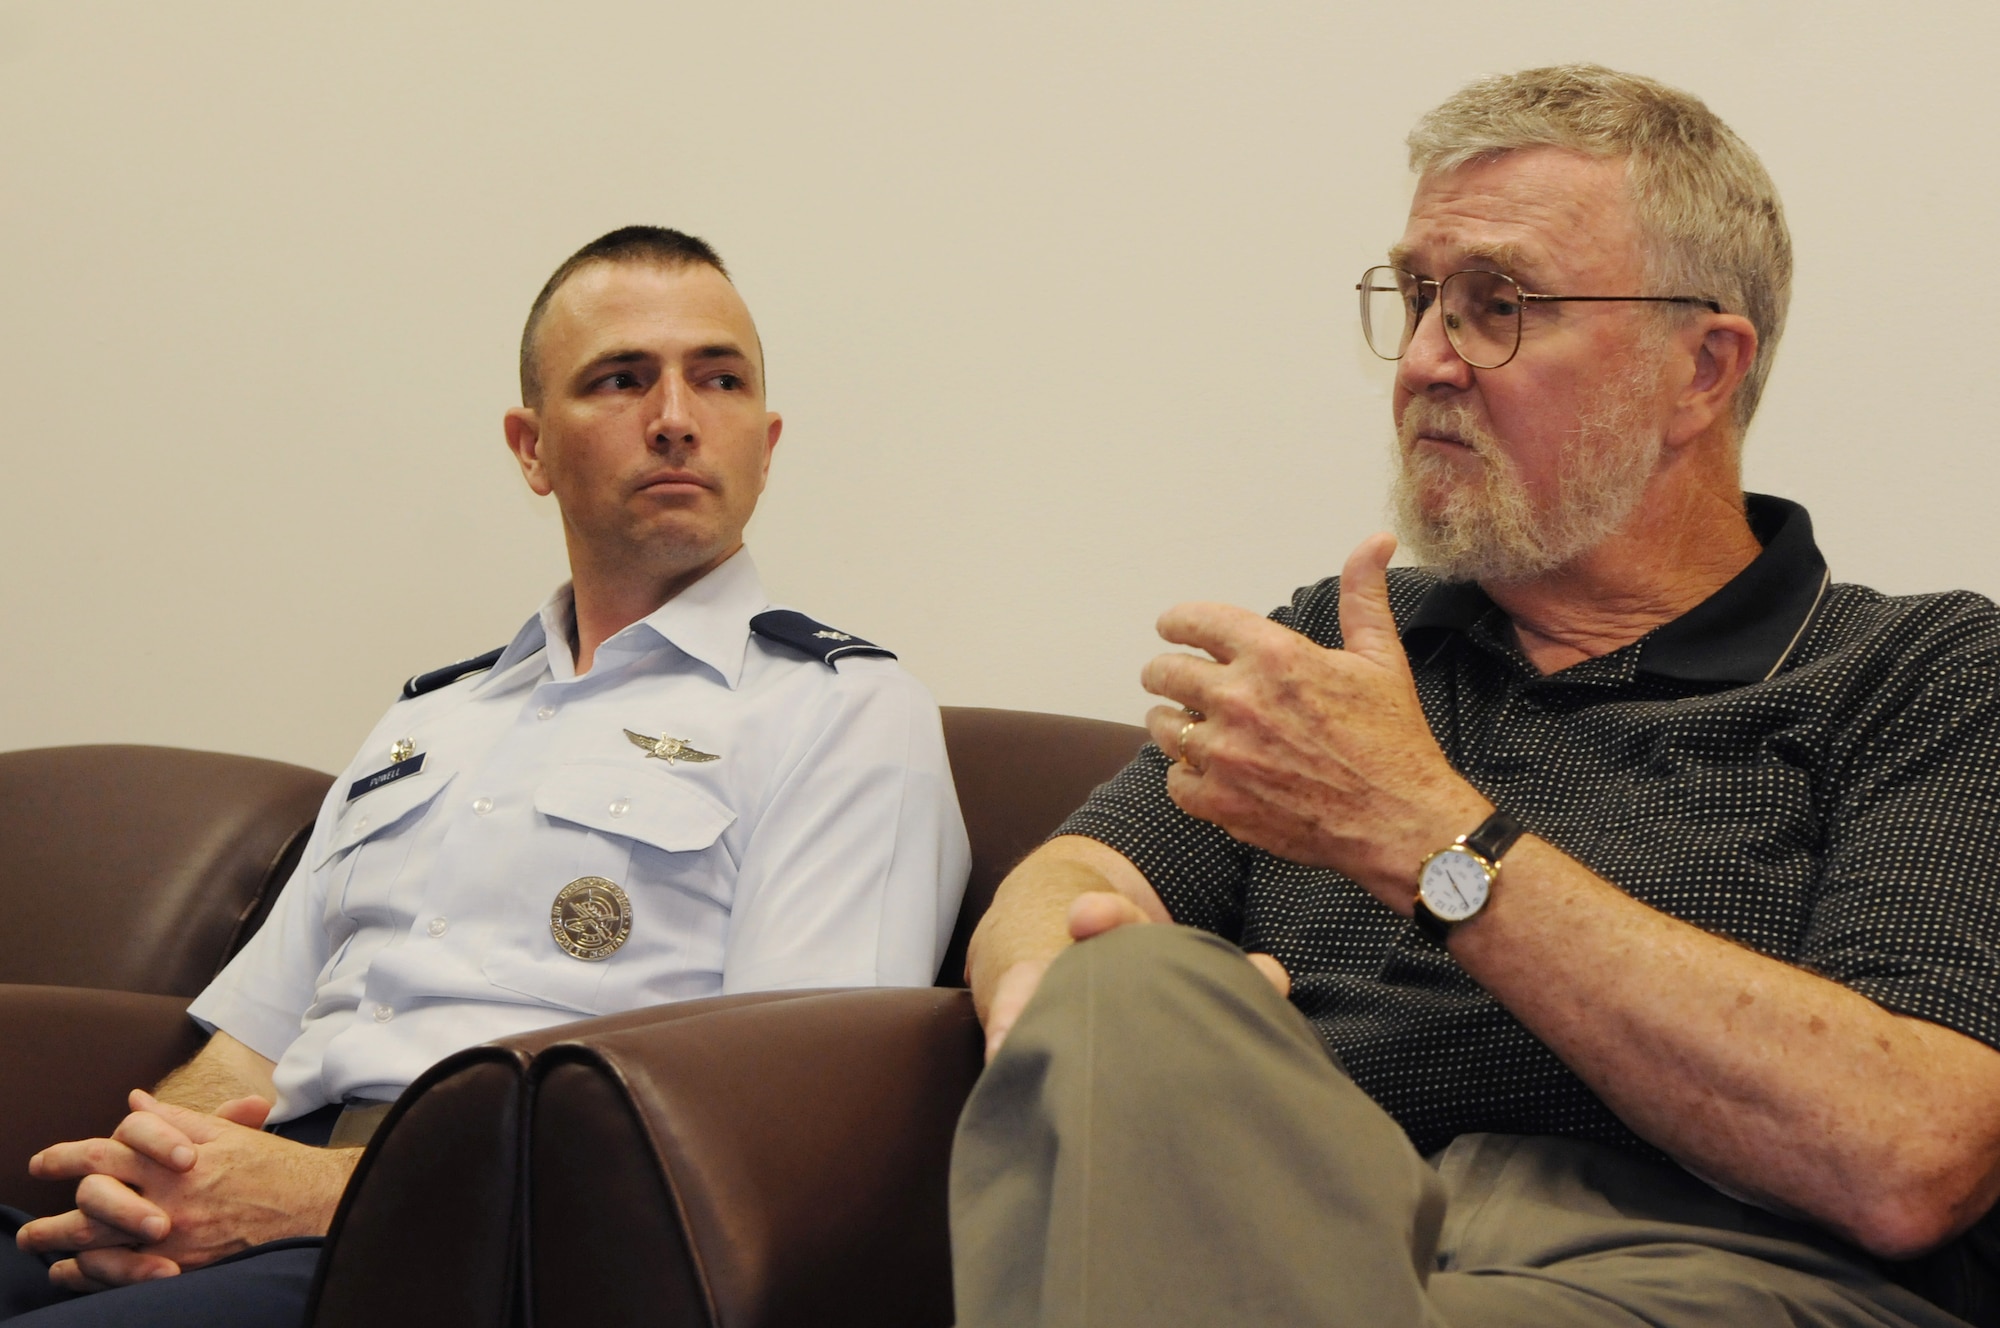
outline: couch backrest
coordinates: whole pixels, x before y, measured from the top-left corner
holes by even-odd
[[[972,869],[958,923],[938,976],[939,985],[962,986],[967,941],[1007,871],[1060,825],[1094,788],[1122,768],[1147,740],[1147,732],[1139,726],[1053,714],[985,708],[943,707],[943,727],[955,784],[971,842]]]
[[[0,982],[88,987],[183,996],[196,995],[249,934],[295,865],[331,776],[300,767],[246,756],[147,746],[106,745],[47,748],[0,753],[0,899],[7,902],[16,924],[0,929]]]

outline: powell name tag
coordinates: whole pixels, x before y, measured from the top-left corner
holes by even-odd
[[[349,801],[402,778],[418,773],[424,765],[426,754],[419,753],[354,782],[347,797]]]

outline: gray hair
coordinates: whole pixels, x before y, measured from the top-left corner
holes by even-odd
[[[1792,274],[1791,243],[1776,189],[1754,152],[1699,99],[1653,80],[1591,64],[1570,64],[1490,77],[1470,84],[1425,116],[1408,137],[1410,168],[1420,174],[1437,173],[1527,147],[1559,147],[1599,158],[1624,158],[1636,218],[1645,242],[1646,279],[1657,287],[1651,294],[1702,296],[1748,318],[1759,333],[1756,356],[1732,403],[1739,436],[1754,414],[1784,327]]]

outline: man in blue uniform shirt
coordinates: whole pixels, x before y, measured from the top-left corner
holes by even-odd
[[[748,310],[710,247],[676,231],[633,226],[594,241],[552,275],[531,311],[521,344],[522,405],[505,414],[506,439],[531,489],[559,503],[572,575],[502,651],[413,680],[328,795],[301,866],[258,935],[190,1007],[213,1039],[135,1108],[111,1139],[54,1145],[32,1161],[36,1175],[78,1178],[78,1210],[23,1225],[18,1244],[49,1267],[52,1304],[28,1317],[38,1323],[296,1323],[317,1254],[309,1243],[206,1266],[266,1243],[324,1234],[368,1130],[405,1086],[442,1056],[483,1040],[654,1003],[760,988],[929,984],[952,927],[970,861],[933,699],[883,649],[770,604],[742,541],[782,427],[765,403],[761,346]]]

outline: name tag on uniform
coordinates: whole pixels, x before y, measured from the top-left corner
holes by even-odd
[[[360,796],[405,777],[418,773],[423,767],[427,754],[420,753],[398,762],[354,782],[351,786],[346,800],[351,801]]]

